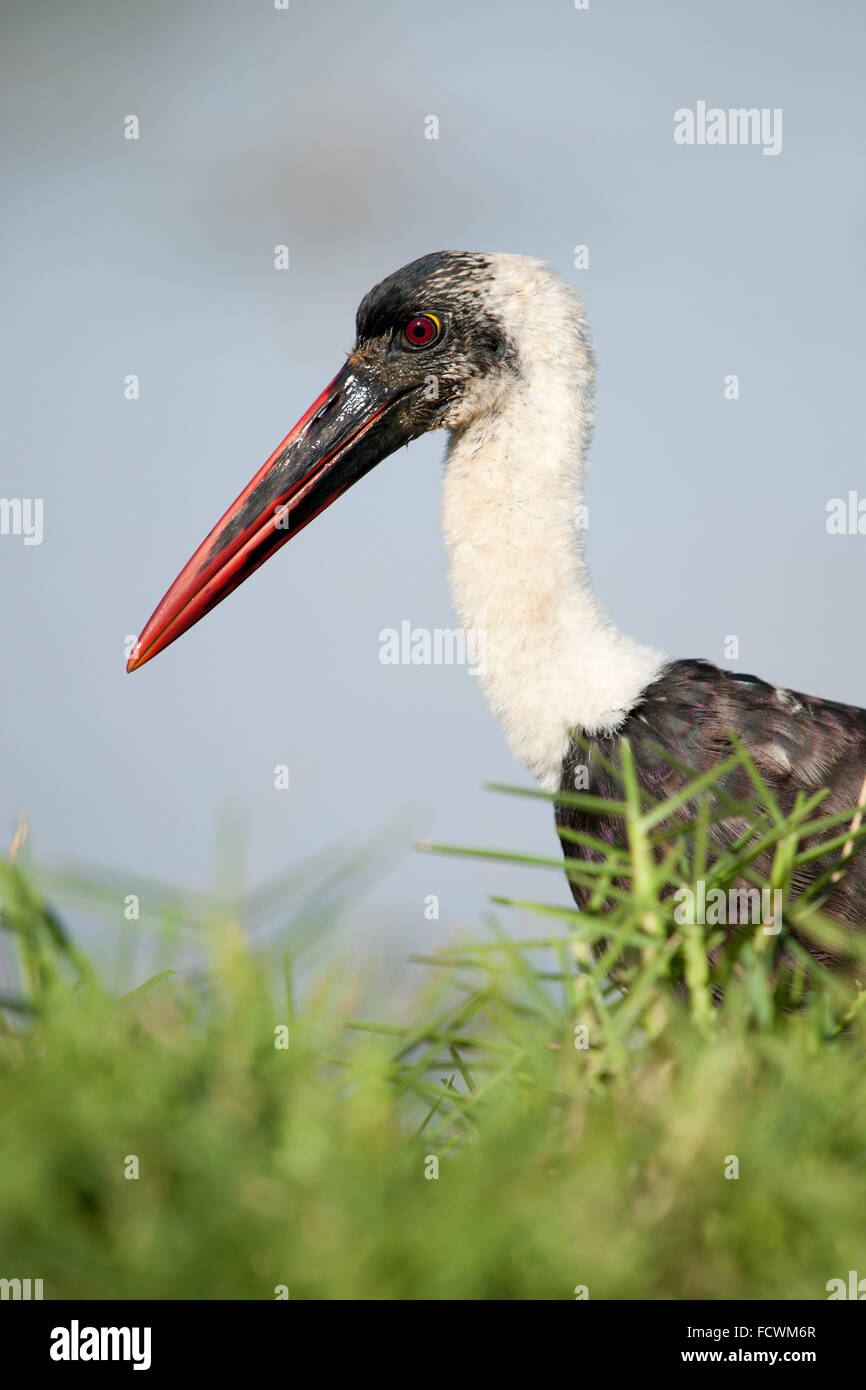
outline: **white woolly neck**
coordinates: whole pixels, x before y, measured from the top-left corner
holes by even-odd
[[[594,366],[581,306],[571,287],[538,262],[519,257],[496,256],[494,282],[486,295],[519,353],[519,374],[500,378],[495,386],[482,380],[467,399],[449,446],[443,498],[443,529],[450,556],[450,577],[455,603],[463,625],[483,635],[484,663],[479,675],[490,704],[503,725],[511,750],[550,788],[558,786],[572,726],[591,735],[615,731],[665,662],[661,654],[634,642],[615,627],[592,593],[579,514],[591,418]]]

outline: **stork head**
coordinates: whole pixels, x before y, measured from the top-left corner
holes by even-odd
[[[367,294],[358,308],[355,343],[344,366],[291,430],[210,533],[166,593],[136,641],[126,668],[131,671],[150,660],[213,608],[277,550],[386,456],[431,429],[459,429],[492,411],[526,371],[528,339],[535,337],[535,357],[547,350],[553,359],[564,350],[557,324],[539,324],[546,289],[552,318],[564,294],[563,331],[580,334],[581,320],[569,288],[536,260],[513,256],[442,252],[420,258],[388,277]]]

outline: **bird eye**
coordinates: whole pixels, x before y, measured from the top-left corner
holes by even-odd
[[[430,346],[439,337],[441,330],[440,321],[433,315],[416,315],[408,321],[403,330],[404,341],[410,346],[414,348]]]

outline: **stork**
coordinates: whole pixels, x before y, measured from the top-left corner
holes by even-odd
[[[417,259],[379,283],[359,304],[355,343],[344,366],[292,429],[200,546],[158,605],[132,649],[127,668],[134,671],[178,638],[347,489],[397,448],[435,428],[450,431],[444,480],[443,520],[455,604],[464,626],[485,633],[486,658],[480,678],[513,752],[549,790],[573,791],[576,766],[585,771],[584,789],[596,797],[616,800],[620,740],[629,738],[640,791],[659,801],[683,787],[686,769],[708,771],[731,753],[730,731],[737,735],[784,812],[792,809],[799,793],[828,788],[822,814],[857,808],[851,831],[858,829],[866,799],[866,710],[798,694],[699,660],[672,660],[618,631],[592,592],[578,515],[593,411],[594,361],[584,312],[575,291],[542,262],[518,255],[442,252]],[[866,855],[859,843],[823,904],[826,914],[849,929],[866,927]],[[623,829],[615,816],[590,822],[578,804],[557,805],[559,829],[587,830],[613,843]],[[722,848],[743,833],[740,819],[722,816],[712,826]],[[586,859],[591,852],[565,837],[564,853]],[[584,906],[588,890],[572,880],[575,901]],[[823,857],[810,867],[811,878],[826,868]],[[797,875],[801,887],[811,880],[805,869]]]

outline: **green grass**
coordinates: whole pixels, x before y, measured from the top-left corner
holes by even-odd
[[[215,901],[148,884],[141,894],[141,922],[125,922],[120,878],[35,872],[21,848],[0,866],[0,1277],[43,1278],[46,1298],[273,1298],[281,1285],[296,1299],[571,1299],[585,1285],[591,1298],[823,1299],[827,1280],[866,1268],[866,1027],[855,946],[849,969],[831,977],[787,936],[749,926],[711,967],[706,957],[719,932],[676,923],[669,892],[700,877],[724,889],[743,874],[784,891],[785,922],[822,941],[835,930],[820,918],[820,894],[794,899],[790,881],[822,814],[817,801],[784,818],[759,784],[743,844],[712,863],[705,781],[678,808],[641,805],[625,759],[622,804],[628,847],[572,872],[588,875],[596,908],[581,914],[556,906],[499,904],[484,933],[416,961],[417,989],[384,1020],[357,1016],[358,960],[339,938],[306,965],[313,942],[337,920],[364,858],[343,879],[326,865],[327,888],[281,883],[246,899]],[[51,902],[112,921],[111,970],[84,957]],[[135,958],[129,940],[147,930],[154,945],[149,977],[121,998],[108,981]],[[844,873],[846,825],[828,828]],[[288,1048],[274,1046],[279,1028],[288,1028]],[[538,873],[562,874],[552,859]]]

